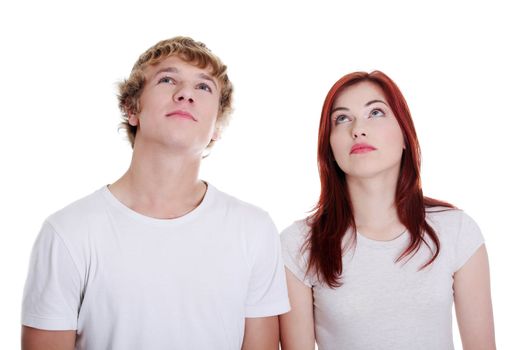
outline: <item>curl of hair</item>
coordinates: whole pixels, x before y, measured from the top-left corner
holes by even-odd
[[[330,116],[334,101],[340,91],[347,87],[364,81],[368,81],[378,85],[382,90],[399,124],[404,136],[405,143],[396,190],[395,200],[398,217],[411,236],[409,244],[396,260],[397,263],[406,258],[410,259],[424,243],[432,251],[431,245],[425,238],[425,233],[434,244],[432,256],[420,269],[429,266],[437,257],[440,251],[440,242],[436,233],[426,220],[426,208],[440,206],[447,208],[456,208],[448,203],[423,196],[420,175],[421,157],[419,144],[408,106],[400,90],[390,78],[380,71],[367,72],[355,72],[344,76],[334,84],[326,96],[322,110],[318,138],[318,168],[321,185],[320,199],[307,220],[310,230],[302,251],[309,251],[307,271],[316,275],[319,280],[333,288],[341,286],[340,278],[343,268],[342,258],[343,254],[343,238],[350,227],[352,236],[350,240],[355,248],[356,236],[356,224],[354,219],[350,195],[347,188],[345,173],[337,165],[330,144],[331,121]]]
[[[168,57],[174,55],[180,58],[186,62],[194,65],[199,68],[204,69],[209,67],[211,70],[211,75],[219,80],[220,92],[219,109],[217,119],[217,126],[220,130],[227,126],[232,109],[232,100],[233,86],[227,74],[227,66],[202,43],[194,40],[188,37],[178,36],[173,38],[161,41],[156,44],[144,52],[135,63],[129,77],[120,83],[118,87],[119,92],[118,95],[119,106],[122,116],[121,128],[125,129],[131,145],[133,148],[137,127],[129,124],[129,115],[140,113],[141,109],[140,103],[140,99],[146,80],[144,72],[145,68],[159,63]],[[210,149],[215,141],[211,140],[206,149]]]

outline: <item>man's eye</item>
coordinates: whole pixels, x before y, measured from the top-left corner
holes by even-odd
[[[197,85],[197,89],[206,90],[204,91],[212,92],[212,90],[210,86],[208,84],[204,83],[200,83]]]
[[[167,76],[160,78],[158,82],[159,83],[173,83],[174,85],[175,81],[173,78],[172,78],[168,76]]]

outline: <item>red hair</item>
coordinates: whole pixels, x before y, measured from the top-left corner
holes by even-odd
[[[398,87],[390,78],[380,71],[367,72],[355,72],[344,76],[335,83],[328,93],[323,105],[318,136],[318,164],[321,186],[320,198],[308,220],[310,232],[304,248],[309,250],[308,270],[316,273],[318,278],[333,288],[340,286],[339,278],[342,272],[343,238],[348,228],[352,228],[352,242],[355,243],[356,227],[350,197],[347,186],[345,174],[336,163],[330,144],[331,123],[330,116],[334,101],[340,91],[349,86],[364,81],[372,82],[381,88],[404,136],[405,143],[396,190],[395,201],[399,219],[410,234],[410,241],[406,249],[401,253],[396,262],[413,256],[423,244],[431,249],[429,244],[425,239],[425,232],[436,247],[432,256],[420,269],[429,266],[437,257],[440,251],[440,244],[437,234],[427,222],[425,216],[427,207],[442,206],[449,208],[455,208],[451,204],[423,196],[420,175],[421,156],[419,143],[407,103]]]

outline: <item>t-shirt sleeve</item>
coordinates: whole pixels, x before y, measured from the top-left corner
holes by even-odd
[[[247,298],[245,316],[249,318],[273,316],[285,313],[289,311],[290,307],[287,290],[278,232],[270,217],[266,214],[257,224],[253,223],[253,230],[256,231],[254,237],[255,239],[249,254],[253,254],[251,258],[252,262],[252,266]]]
[[[307,286],[312,288],[313,282],[307,272],[307,255],[304,253],[303,248],[305,241],[304,223],[296,222],[283,231],[280,236],[281,240],[283,258],[285,266],[290,272]]]
[[[480,229],[476,222],[471,217],[464,213],[462,213],[461,222],[456,241],[455,248],[456,248],[455,255],[454,272],[458,271],[472,256],[479,248],[485,242]]]
[[[77,330],[78,311],[80,307],[82,284],[79,271],[63,241],[50,224],[45,222],[33,247],[28,274],[25,286],[22,307],[22,324],[30,327],[47,330]]]

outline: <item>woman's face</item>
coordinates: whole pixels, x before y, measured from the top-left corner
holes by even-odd
[[[382,175],[398,177],[402,154],[405,146],[402,131],[380,87],[372,82],[364,81],[345,88],[339,92],[334,101],[330,117],[331,126],[330,141],[331,148],[338,166],[346,173],[347,179],[356,178],[371,178]]]

